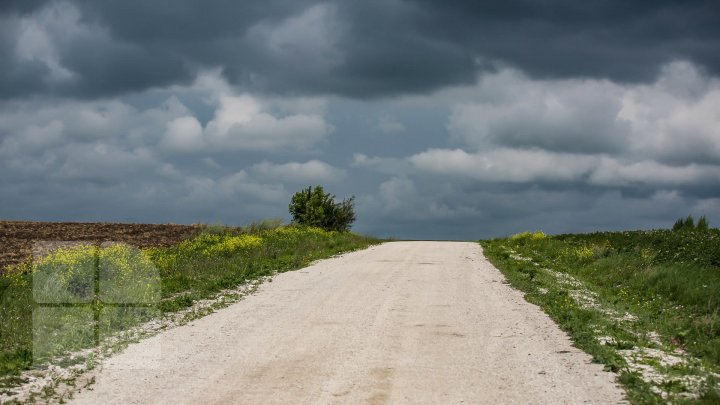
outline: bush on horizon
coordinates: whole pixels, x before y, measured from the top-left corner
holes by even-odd
[[[696,224],[693,217],[690,214],[686,219],[680,218],[674,224],[672,230],[675,231],[708,231],[709,227],[706,217],[704,215],[700,217]]]
[[[347,232],[356,218],[354,210],[354,196],[339,202],[335,202],[335,196],[329,193],[325,193],[322,186],[318,185],[314,187],[311,186],[294,194],[289,205],[289,211],[292,216],[292,220],[295,224],[321,228],[328,231],[332,231]]]

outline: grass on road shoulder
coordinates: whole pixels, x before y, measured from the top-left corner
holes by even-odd
[[[518,234],[509,238],[481,241],[486,256],[506,277],[513,286],[526,293],[527,300],[540,306],[569,334],[577,346],[617,373],[632,403],[720,403],[720,231],[716,229],[705,231],[674,231],[664,230],[548,236],[540,232]]]

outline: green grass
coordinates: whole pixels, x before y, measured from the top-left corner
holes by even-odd
[[[720,403],[720,239],[720,230],[713,229],[706,231],[673,231],[665,230],[548,236],[527,233],[508,238],[480,241],[488,259],[503,272],[512,285],[526,293],[526,299],[542,307],[572,338],[577,346],[617,373],[632,403]]]
[[[207,228],[204,232],[172,247],[139,251],[133,248],[113,246],[97,248],[86,246],[61,250],[44,259],[20,266],[14,271],[0,274],[0,391],[19,383],[18,374],[69,352],[91,347],[101,339],[156,316],[171,313],[190,307],[199,300],[213,297],[220,292],[273,274],[305,267],[313,261],[378,243],[377,239],[346,232],[327,232],[316,228],[251,226],[243,230],[218,227]],[[86,327],[93,319],[97,320],[97,327]]]

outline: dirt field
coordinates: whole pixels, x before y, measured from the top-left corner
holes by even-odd
[[[179,242],[199,228],[193,225],[157,224],[82,223],[69,223],[6,221],[0,221],[0,271],[9,265],[14,265],[31,256],[33,243],[37,241],[87,241],[99,244],[108,241],[115,241],[122,242],[139,247],[164,246],[171,245]]]

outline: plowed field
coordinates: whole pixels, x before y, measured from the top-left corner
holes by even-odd
[[[123,242],[138,247],[168,246],[179,242],[199,229],[197,225],[155,224],[88,223],[46,222],[0,221],[0,271],[9,265],[14,265],[31,256],[34,242],[57,241],[86,241],[95,244],[112,241]]]

